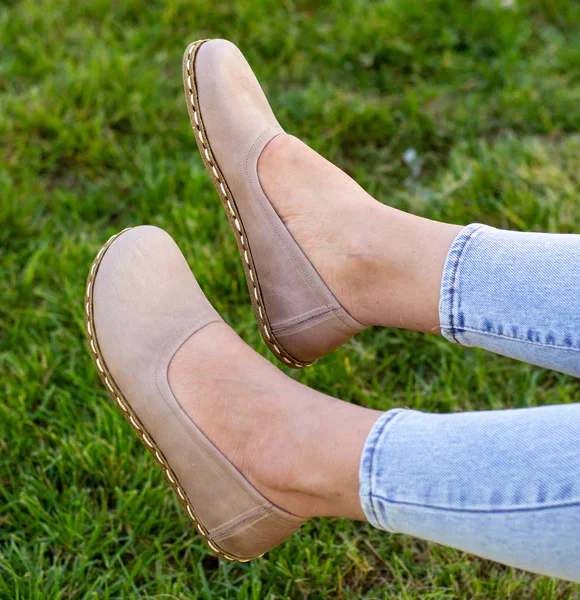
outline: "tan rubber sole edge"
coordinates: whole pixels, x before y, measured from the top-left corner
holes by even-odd
[[[117,385],[108,368],[100,350],[95,332],[93,302],[93,294],[94,282],[102,260],[107,250],[118,237],[133,228],[127,228],[110,238],[98,253],[91,267],[87,281],[85,300],[85,324],[91,356],[103,383],[123,415],[129,423],[142,443],[152,455],[158,465],[162,469],[167,480],[173,489],[189,517],[211,552],[220,558],[234,562],[246,562],[259,557],[241,558],[233,555],[220,548],[210,537],[206,529],[200,521],[194,508],[166,459],[146,429]]]
[[[203,43],[210,40],[199,40],[189,45],[185,52],[183,62],[183,76],[186,101],[191,124],[199,151],[206,169],[221,200],[234,233],[243,265],[252,305],[262,338],[270,350],[278,359],[288,366],[296,369],[300,369],[311,365],[315,362],[303,362],[290,355],[276,338],[273,332],[264,304],[256,269],[247,236],[233,195],[214,157],[204,125],[199,105],[194,66],[196,54]]]

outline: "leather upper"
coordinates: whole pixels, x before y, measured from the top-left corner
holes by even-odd
[[[262,554],[283,540],[302,524],[302,520],[276,507],[260,494],[199,429],[183,410],[171,390],[167,375],[171,359],[183,343],[203,327],[221,319],[203,294],[183,256],[170,236],[156,227],[143,226],[129,230],[118,237],[105,253],[95,279],[93,304],[95,334],[106,368],[170,465],[212,540],[222,549],[240,558],[251,558]]]
[[[233,195],[245,229],[255,264],[266,311],[274,334],[289,354],[301,361],[311,361],[341,345],[364,327],[348,314],[331,292],[278,215],[261,187],[257,170],[259,156],[270,140],[283,133],[253,72],[238,48],[227,40],[210,40],[203,43],[197,53],[194,66],[200,111],[210,147]]]

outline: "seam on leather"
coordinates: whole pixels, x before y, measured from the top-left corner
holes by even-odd
[[[252,525],[266,516],[267,514],[268,507],[264,506],[253,510],[249,513],[224,526],[221,526],[210,532],[212,539],[216,541],[226,538],[240,530]]]
[[[323,312],[289,325],[284,325],[280,327],[272,328],[274,333],[283,336],[301,332],[302,331],[309,327],[323,323],[336,316],[334,309],[330,309]]]
[[[271,519],[275,521],[280,525],[290,528],[296,529],[302,525],[306,520],[296,516],[291,519],[285,518],[274,511],[279,510],[283,510],[272,505],[256,511],[256,513],[245,518],[218,532],[212,532],[212,538],[216,541],[227,539],[258,523],[267,519]]]
[[[216,535],[220,536],[223,531],[230,528],[240,521],[253,516],[258,512],[261,512],[269,508],[265,505],[262,506],[250,508],[244,511],[239,514],[232,517],[220,524],[209,530],[208,531],[212,536]]]
[[[326,322],[333,317],[340,321],[339,327],[345,335],[353,336],[361,330],[353,326],[345,324],[339,317],[341,311],[346,312],[342,307],[338,307],[329,310],[325,310],[312,316],[308,316],[300,320],[300,318],[296,319],[288,320],[287,324],[272,326],[272,331],[278,335],[289,335],[302,332],[308,327]]]
[[[272,330],[274,333],[281,332],[288,332],[286,331],[300,326],[305,323],[315,320],[321,320],[326,316],[333,313],[333,309],[321,308],[302,314],[296,317],[290,318],[276,325],[272,325]]]
[[[257,137],[251,145],[246,155],[244,166],[247,182],[249,183],[254,199],[258,202],[263,213],[279,240],[287,251],[296,267],[302,275],[311,289],[319,299],[321,303],[329,309],[331,308],[322,296],[309,276],[304,270],[293,250],[289,247],[281,236],[264,207],[262,200],[256,192],[251,180],[248,169],[249,165],[249,158],[252,151],[259,141],[268,131],[272,129],[272,126],[267,126]],[[294,242],[301,251],[305,258],[319,276],[321,281],[333,298],[340,304],[334,295],[298,244],[287,227],[283,223],[275,209],[265,193],[261,185],[257,168],[259,155],[256,161],[256,176],[263,196],[269,203],[281,224],[285,227]],[[286,132],[282,131],[268,141],[262,150],[263,152],[268,143],[280,134]],[[343,325],[348,326],[339,315],[335,315]],[[248,242],[251,246],[251,242]]]
[[[191,327],[195,327],[204,317],[215,314],[208,312],[201,316],[191,323],[181,328],[173,335],[160,352],[155,364],[155,384],[159,394],[184,431],[189,437],[198,449],[213,463],[226,478],[229,481],[254,503],[259,505],[258,501],[242,484],[242,482],[236,480],[223,466],[196,438],[187,428],[182,421],[182,415],[193,425],[198,435],[203,436],[211,445],[221,458],[234,466],[231,462],[199,428],[195,423],[183,409],[181,405],[173,393],[167,376],[167,372],[172,358],[187,340],[205,326],[196,329],[184,339],[182,344],[175,351],[171,358],[167,361],[167,365],[164,371],[164,375],[167,386],[182,414],[177,414],[165,396],[159,385],[158,374],[161,367],[161,361],[165,354],[176,339]],[[250,487],[261,495],[245,478],[238,470],[238,472]],[[265,502],[268,502],[266,498],[262,496]],[[264,504],[261,506],[268,506]]]

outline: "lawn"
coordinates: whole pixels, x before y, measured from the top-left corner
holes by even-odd
[[[151,459],[110,401],[91,362],[84,335],[83,298],[86,275],[94,255],[110,235],[128,226],[148,223],[163,227],[177,240],[210,300],[244,340],[267,356],[254,321],[233,236],[196,149],[182,93],[181,58],[186,45],[197,38],[226,37],[238,44],[254,67],[283,126],[351,174],[382,202],[432,218],[462,223],[477,221],[512,229],[571,233],[580,229],[580,3],[569,0],[500,1],[434,0],[348,1],[330,0],[191,0],[139,1],[4,0],[0,7],[0,599],[161,598],[249,598],[530,599],[547,600],[580,598],[580,587],[528,574],[436,545],[344,521],[318,520],[265,557],[246,565],[223,564],[209,554]],[[478,351],[455,347],[441,339],[403,331],[370,329],[308,370],[288,374],[317,389],[355,403],[384,410],[397,406],[442,412],[580,402],[580,389],[575,379]]]

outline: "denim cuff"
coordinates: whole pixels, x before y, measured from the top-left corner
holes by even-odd
[[[464,318],[459,308],[460,300],[460,276],[463,264],[469,252],[469,247],[472,240],[483,231],[490,228],[484,224],[474,223],[463,228],[453,242],[448,252],[443,272],[440,292],[439,315],[442,334],[449,342],[461,344],[460,337],[463,332]]]
[[[391,427],[397,416],[408,411],[399,408],[386,411],[374,424],[368,436],[363,449],[359,471],[359,494],[362,508],[369,523],[377,528],[394,532],[379,518],[373,498],[374,489],[376,481],[376,471],[381,469],[381,462],[377,458],[377,449],[385,447],[385,440]]]

